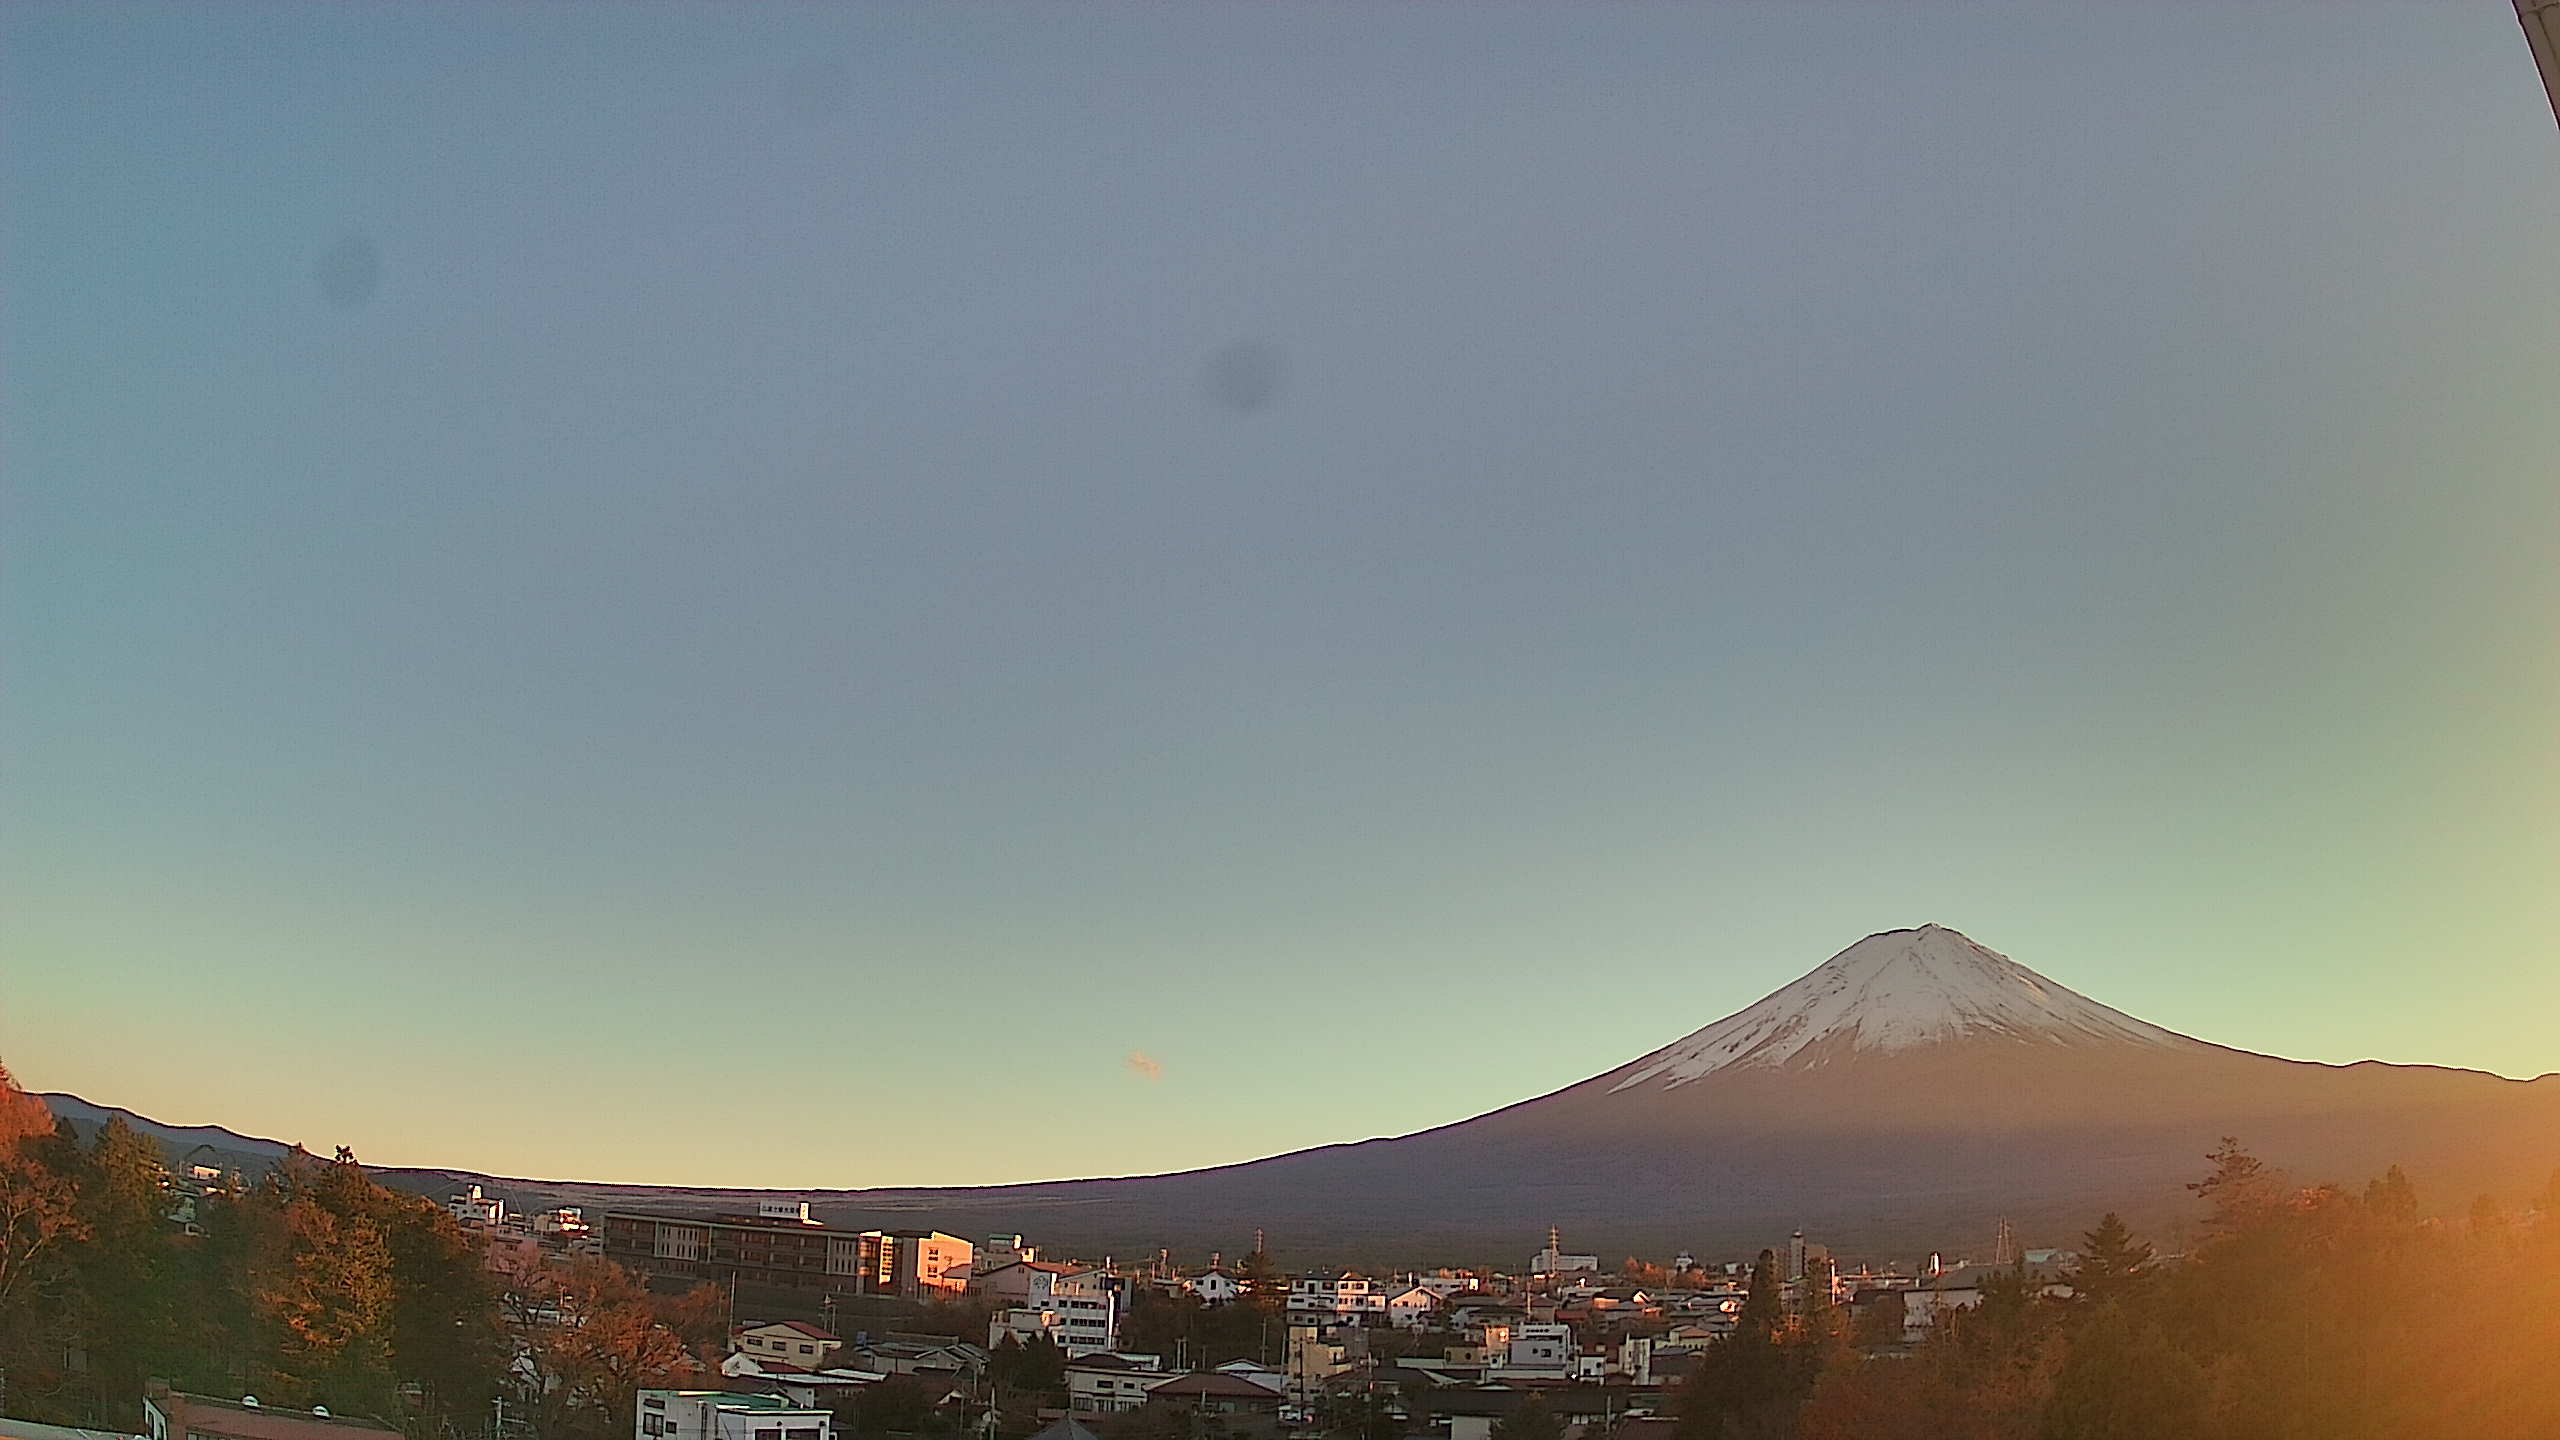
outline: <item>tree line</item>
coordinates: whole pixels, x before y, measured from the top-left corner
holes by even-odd
[[[2524,1217],[2482,1198],[2459,1223],[2423,1217],[2414,1183],[2397,1166],[2361,1187],[2294,1184],[2228,1138],[2192,1190],[2207,1213],[2203,1240],[2184,1256],[2162,1258],[2111,1214],[2085,1235],[2079,1260],[2051,1286],[2019,1266],[1985,1281],[1979,1306],[1942,1315],[1923,1342],[1906,1350],[1881,1333],[1861,1335],[1821,1297],[1785,1314],[1772,1256],[1764,1251],[1735,1332],[1708,1348],[1678,1397],[1683,1440],[2373,1440],[2459,1435],[2471,1440],[2523,1440],[2560,1435],[2560,1388],[2546,1382],[2550,1357],[2560,1353],[2560,1173]]]
[[[724,1298],[707,1286],[685,1296],[657,1296],[622,1269],[594,1256],[499,1264],[438,1204],[375,1184],[344,1148],[326,1162],[296,1150],[253,1185],[198,1200],[191,1234],[174,1222],[167,1164],[156,1142],[115,1118],[86,1142],[0,1070],[0,1415],[45,1422],[134,1432],[146,1382],[163,1378],[176,1389],[377,1419],[424,1440],[492,1434],[502,1414],[544,1440],[625,1440],[632,1432],[636,1388],[681,1383],[717,1366],[728,1337]]]

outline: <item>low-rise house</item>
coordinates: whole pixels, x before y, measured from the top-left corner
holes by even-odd
[[[1275,1394],[1285,1394],[1288,1388],[1288,1377],[1282,1372],[1256,1361],[1241,1359],[1216,1366],[1216,1373],[1225,1374],[1263,1385]]]
[[[1034,1434],[1030,1440],[1099,1440],[1095,1433],[1069,1415],[1060,1418]]]
[[[1489,1380],[1560,1380],[1574,1378],[1579,1352],[1570,1326],[1561,1324],[1526,1324],[1515,1327],[1502,1358],[1487,1367]]]
[[[1451,1301],[1446,1312],[1447,1322],[1462,1330],[1472,1330],[1492,1324],[1510,1325],[1524,1322],[1532,1318],[1524,1307],[1508,1301],[1485,1297],[1470,1296]]]
[[[1408,1284],[1389,1287],[1381,1297],[1379,1313],[1390,1325],[1403,1329],[1417,1330],[1429,1327],[1437,1316],[1443,1302],[1439,1294],[1418,1284]]]
[[[325,1406],[302,1408],[264,1405],[252,1395],[235,1400],[174,1391],[154,1383],[144,1396],[143,1417],[148,1440],[380,1440],[399,1432],[390,1425],[368,1419],[332,1415]]]
[[[744,1326],[733,1337],[733,1351],[765,1363],[765,1373],[772,1373],[773,1362],[801,1370],[812,1371],[828,1368],[844,1341],[820,1327],[802,1321],[792,1320]]]
[[[1288,1386],[1287,1398],[1304,1405],[1332,1378],[1354,1368],[1346,1346],[1324,1340],[1313,1331],[1303,1329],[1294,1331],[1285,1359],[1285,1376]]]
[[[634,1440],[833,1440],[833,1416],[823,1409],[798,1407],[780,1395],[702,1390],[646,1389],[638,1391]]]
[[[1572,1434],[1580,1426],[1584,1435],[1597,1436],[1602,1425],[1641,1406],[1658,1402],[1660,1395],[1618,1385],[1562,1384],[1515,1385],[1490,1383],[1471,1387],[1449,1387],[1426,1391],[1421,1401],[1431,1420],[1447,1422],[1450,1440],[1489,1440],[1494,1426],[1520,1408],[1535,1394]]]
[[[1214,1306],[1233,1302],[1242,1296],[1243,1288],[1236,1278],[1221,1269],[1213,1268],[1184,1280],[1184,1288],[1197,1297],[1205,1304]]]
[[[1482,1290],[1482,1281],[1474,1274],[1462,1272],[1441,1272],[1429,1275],[1412,1276],[1410,1282],[1443,1298]]]
[[[955,1380],[982,1374],[991,1354],[985,1347],[934,1337],[911,1338],[894,1335],[855,1346],[854,1357],[860,1369],[887,1375],[906,1375],[932,1380]]]
[[[1277,1434],[1283,1397],[1252,1381],[1212,1370],[1175,1376],[1154,1387],[1148,1394],[1147,1408],[1187,1412],[1196,1417],[1215,1417],[1215,1428],[1229,1436],[1268,1437]]]
[[[804,1409],[828,1411],[835,1418],[837,1435],[849,1434],[854,1428],[854,1404],[861,1391],[885,1381],[888,1377],[878,1372],[838,1368],[806,1374],[781,1374],[767,1377],[776,1392],[792,1404]]]
[[[1947,1313],[1981,1305],[1984,1285],[2009,1271],[2010,1266],[1970,1265],[1944,1271],[1903,1293],[1904,1340],[1915,1344],[1933,1330]],[[2055,1267],[2025,1266],[2030,1293],[2048,1297],[2067,1297],[2071,1292]]]
[[[1065,1369],[1070,1412],[1113,1414],[1137,1410],[1145,1404],[1150,1389],[1176,1377],[1161,1368],[1160,1357],[1097,1353],[1069,1361]]]

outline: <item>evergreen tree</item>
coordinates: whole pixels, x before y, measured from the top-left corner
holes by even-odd
[[[2394,1163],[2383,1176],[2369,1181],[2364,1194],[2366,1208],[2376,1217],[2394,1223],[2414,1223],[2418,1217],[2418,1202],[2414,1187],[2400,1166]]]
[[[2148,1281],[2154,1254],[2152,1247],[2136,1239],[2118,1213],[2107,1212],[2096,1228],[2084,1234],[2081,1257],[2065,1276],[2076,1302],[2092,1306],[2106,1304],[2129,1296]]]
[[[2113,1303],[2101,1309],[2074,1340],[2057,1376],[2044,1420],[2047,1440],[2150,1440],[2199,1434],[2206,1418],[2206,1377],[2200,1364],[2170,1343],[2155,1325],[2138,1325]]]
[[[2225,1233],[2243,1229],[2278,1207],[2284,1198],[2282,1177],[2240,1146],[2236,1137],[2224,1136],[2217,1148],[2207,1156],[2217,1167],[2203,1180],[2185,1187],[2210,1207],[2207,1222],[2211,1229]]]
[[[1236,1273],[1246,1303],[1265,1312],[1276,1312],[1285,1308],[1288,1283],[1271,1256],[1265,1251],[1257,1249],[1246,1256]]]
[[[1756,1258],[1748,1280],[1744,1304],[1737,1317],[1734,1338],[1751,1338],[1765,1340],[1771,1337],[1782,1320],[1783,1308],[1781,1285],[1777,1275],[1777,1260],[1773,1250],[1763,1249]]]
[[[168,1370],[177,1322],[172,1297],[173,1227],[168,1218],[168,1171],[159,1145],[117,1116],[102,1127],[80,1166],[78,1204],[89,1242],[81,1248],[77,1274],[83,1302],[81,1324],[100,1397],[138,1394],[147,1375]]]
[[[2502,1237],[2508,1233],[2511,1223],[2504,1206],[2492,1195],[2484,1193],[2476,1197],[2469,1208],[2468,1226],[2475,1236]]]
[[[1792,1433],[1795,1412],[1812,1383],[1814,1348],[1801,1342],[1782,1346],[1778,1337],[1785,1320],[1775,1252],[1763,1250],[1755,1261],[1746,1297],[1733,1332],[1706,1348],[1680,1392],[1677,1407],[1683,1435],[1693,1440],[1780,1440]]]

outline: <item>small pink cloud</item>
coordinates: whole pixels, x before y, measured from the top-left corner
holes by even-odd
[[[1161,1080],[1164,1067],[1160,1062],[1140,1050],[1133,1050],[1124,1057],[1124,1064],[1129,1070],[1148,1082],[1157,1082]]]

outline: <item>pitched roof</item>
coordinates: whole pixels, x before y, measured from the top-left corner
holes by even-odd
[[[60,1426],[0,1417],[0,1436],[8,1440],[135,1440],[120,1432]]]
[[[741,1327],[742,1331],[785,1330],[813,1340],[841,1343],[839,1337],[817,1326],[798,1320],[784,1320],[746,1325]]]
[[[1035,1434],[1030,1440],[1099,1440],[1094,1432],[1071,1417],[1063,1417]]]
[[[1226,1373],[1213,1371],[1191,1373],[1152,1388],[1148,1393],[1151,1398],[1161,1396],[1179,1398],[1190,1397],[1231,1398],[1276,1401],[1279,1395],[1267,1387]]]

